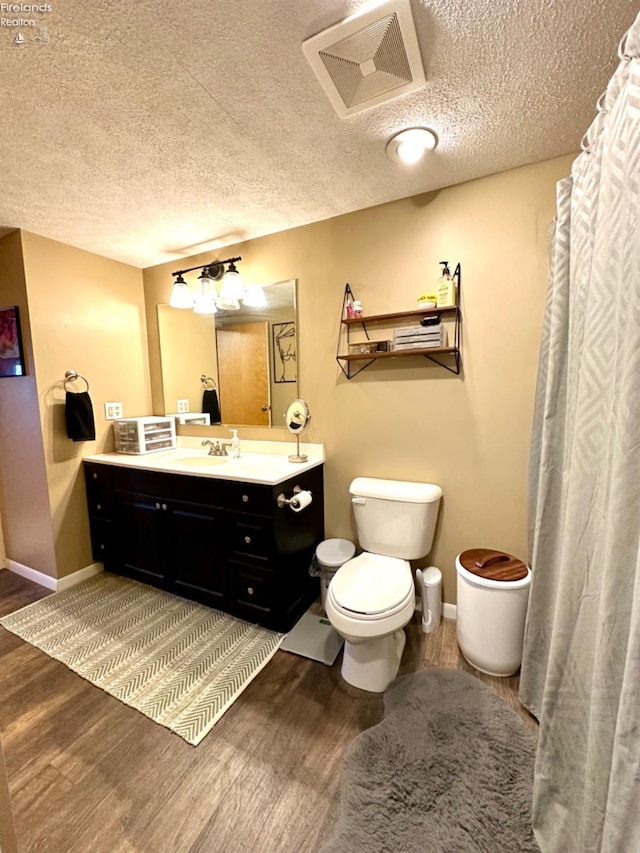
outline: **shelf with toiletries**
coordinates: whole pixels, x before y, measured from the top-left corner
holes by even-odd
[[[443,280],[448,276],[452,284],[450,298],[455,304],[420,306],[405,311],[366,315],[362,312],[361,303],[356,300],[349,284],[345,287],[336,359],[346,378],[350,379],[378,360],[417,356],[426,358],[458,376],[461,369],[461,328],[462,316],[460,306],[461,282],[461,267],[457,265],[452,277],[444,261]],[[369,333],[372,326],[380,328],[395,326],[391,339],[372,340]],[[352,330],[360,328],[364,334],[364,339],[354,341]],[[448,328],[442,320],[451,321]],[[412,325],[411,320],[418,320],[418,325]],[[357,310],[353,317],[353,305]]]

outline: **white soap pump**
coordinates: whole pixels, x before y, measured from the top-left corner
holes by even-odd
[[[237,429],[231,429],[232,436],[231,443],[231,452],[230,454],[232,458],[240,458],[240,441],[237,433]]]

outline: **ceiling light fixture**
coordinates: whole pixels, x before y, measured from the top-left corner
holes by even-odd
[[[386,154],[391,160],[408,165],[412,165],[420,161],[427,151],[431,151],[435,149],[438,139],[434,131],[427,128],[409,128],[391,137],[386,144]]]

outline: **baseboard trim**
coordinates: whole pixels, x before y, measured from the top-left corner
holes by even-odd
[[[443,617],[451,619],[456,620],[457,616],[457,609],[456,605],[451,604],[447,603],[443,603]]]
[[[7,562],[7,568],[11,571],[52,591],[60,591],[71,587],[103,571],[103,565],[100,563],[93,563],[71,574],[58,579],[13,560],[8,559]]]
[[[93,563],[71,574],[58,579],[57,582],[57,591],[67,589],[102,572],[104,569],[103,563]]]

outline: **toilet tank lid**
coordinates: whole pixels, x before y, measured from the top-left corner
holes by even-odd
[[[424,503],[430,503],[438,501],[442,496],[442,491],[440,487],[434,484],[360,477],[353,480],[350,486],[350,492],[352,496],[377,498],[407,502]]]

